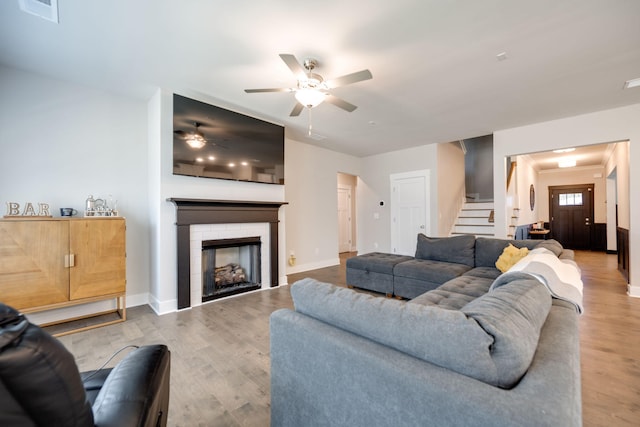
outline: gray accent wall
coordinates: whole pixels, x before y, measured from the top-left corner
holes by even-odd
[[[479,137],[463,140],[467,151],[465,155],[465,181],[466,193],[468,197],[476,198],[479,201],[492,201],[494,197],[493,190],[493,134]]]

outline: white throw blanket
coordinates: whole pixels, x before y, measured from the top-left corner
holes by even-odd
[[[575,262],[568,260],[561,260],[553,253],[543,248],[538,248],[529,252],[529,254],[518,262],[507,271],[498,277],[491,286],[492,290],[509,282],[516,277],[522,277],[523,273],[533,277],[545,285],[553,297],[570,302],[576,306],[577,311],[581,314],[583,313],[583,284],[580,274],[580,270]]]

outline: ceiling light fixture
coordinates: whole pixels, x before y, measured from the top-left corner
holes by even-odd
[[[566,158],[558,161],[558,167],[560,168],[564,168],[575,167],[576,165],[576,159],[574,158]]]
[[[190,147],[195,149],[199,149],[205,146],[206,144],[206,140],[200,135],[195,134],[197,135],[191,135],[186,138],[185,141]]]
[[[325,100],[326,94],[318,90],[313,88],[309,88],[305,87],[296,91],[295,96],[296,100],[305,107],[309,108],[313,108],[320,104]]]
[[[640,86],[640,78],[635,78],[637,79],[632,79],[625,82],[624,87],[626,89],[628,89]]]
[[[207,141],[203,134],[199,131],[200,123],[194,121],[195,130],[187,135],[185,138],[185,142],[193,149],[199,149],[205,146]]]

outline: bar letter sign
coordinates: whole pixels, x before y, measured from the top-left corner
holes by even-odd
[[[33,203],[29,202],[21,210],[20,204],[15,202],[7,202],[7,213],[4,217],[27,217],[31,216],[36,217],[51,217],[49,204],[45,203],[37,203],[38,208],[37,213],[34,207]]]

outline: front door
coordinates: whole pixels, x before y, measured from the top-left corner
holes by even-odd
[[[581,185],[557,186],[549,186],[550,225],[551,235],[565,247],[573,249],[590,249],[591,245],[591,232],[593,221],[594,208],[593,205],[593,196],[594,184],[583,184]]]

